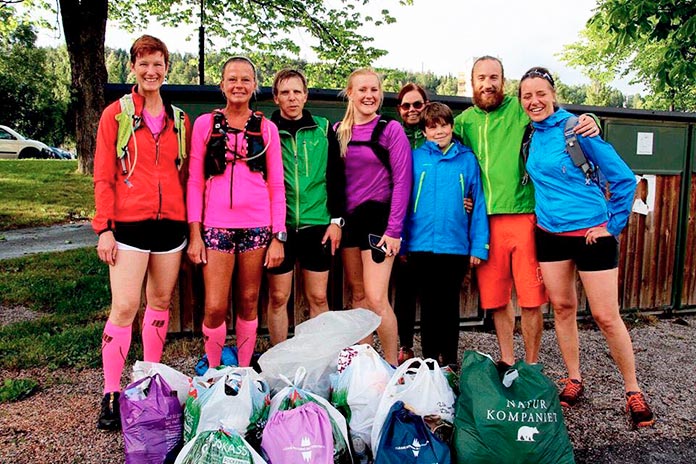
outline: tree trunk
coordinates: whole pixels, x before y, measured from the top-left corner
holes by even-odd
[[[104,97],[104,87],[107,81],[104,51],[105,33],[108,9],[108,0],[60,0],[60,7],[63,26],[72,74],[71,103],[75,115],[78,168],[81,173],[92,174],[97,130],[100,116],[105,104]]]

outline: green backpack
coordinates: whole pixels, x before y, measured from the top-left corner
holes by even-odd
[[[519,360],[502,378],[493,359],[479,352],[467,351],[463,355],[460,378],[460,393],[455,406],[455,428],[453,444],[457,463],[477,464],[492,463],[557,464],[574,463],[574,455],[564,422],[556,385],[542,373],[542,365],[531,365]]]
[[[135,109],[132,94],[126,94],[119,99],[121,110],[115,117],[118,123],[117,148],[117,158],[121,160],[121,164],[125,166],[124,159],[128,153],[128,143],[130,139],[134,134],[135,130],[139,127],[141,118],[135,115]],[[187,156],[186,147],[185,112],[176,106],[171,105],[174,116],[174,128],[177,135],[178,143],[178,155],[177,166],[180,170],[184,160]],[[135,148],[137,154],[137,142]]]

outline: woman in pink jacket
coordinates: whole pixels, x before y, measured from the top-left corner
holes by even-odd
[[[229,298],[233,272],[236,267],[238,287],[235,294],[236,332],[239,366],[249,366],[256,345],[258,295],[264,267],[277,267],[284,258],[282,242],[286,239],[285,218],[286,209],[282,161],[277,127],[261,115],[252,112],[249,103],[257,87],[256,68],[248,58],[232,56],[223,66],[220,87],[226,99],[225,108],[200,116],[195,122],[192,136],[187,197],[187,210],[190,233],[188,255],[193,263],[202,265],[205,293],[203,332],[209,367],[218,367],[227,333],[226,319],[229,312]]]

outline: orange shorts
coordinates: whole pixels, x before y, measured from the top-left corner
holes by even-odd
[[[536,217],[532,214],[489,215],[490,239],[489,259],[482,262],[476,269],[481,305],[484,310],[505,306],[511,300],[513,280],[515,287],[518,303],[522,307],[529,308],[539,306],[547,302],[547,297],[536,255],[534,236]]]

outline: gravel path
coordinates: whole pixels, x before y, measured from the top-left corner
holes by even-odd
[[[655,427],[636,431],[630,430],[624,413],[623,390],[620,377],[610,358],[604,339],[598,331],[590,328],[581,331],[581,359],[587,387],[584,400],[575,408],[566,412],[566,421],[578,463],[664,463],[669,464],[696,463],[696,383],[693,376],[696,354],[696,316],[679,319],[659,321],[630,329],[636,353],[639,379],[658,418]],[[123,440],[120,434],[99,432],[95,428],[101,384],[101,372],[95,369],[82,371],[33,369],[17,372],[0,371],[0,378],[30,377],[40,381],[41,389],[38,394],[19,402],[0,405],[0,463],[123,463]],[[545,373],[553,379],[561,378],[564,373],[553,330],[546,330],[543,337],[541,358],[545,365]],[[461,349],[475,349],[498,356],[495,334],[479,332],[461,332]],[[178,355],[174,358],[167,349],[163,361],[184,372],[192,373],[196,355]],[[201,347],[192,342],[193,353]],[[515,343],[521,344],[518,334]]]

